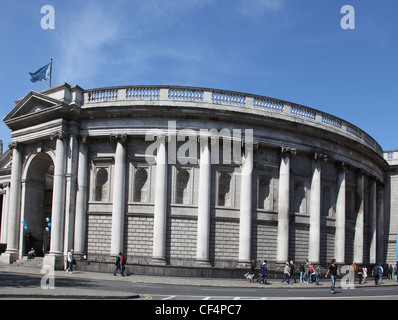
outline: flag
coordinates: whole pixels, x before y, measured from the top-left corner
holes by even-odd
[[[33,73],[31,73],[29,72],[31,82],[44,81],[45,81],[51,77],[51,63],[49,63],[35,72]]]

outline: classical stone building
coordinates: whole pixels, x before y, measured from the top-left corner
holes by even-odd
[[[267,259],[271,263],[306,260],[325,265],[334,257],[340,264],[386,262],[395,264],[396,236],[398,229],[398,152],[384,152],[375,140],[356,126],[329,114],[297,104],[256,95],[212,89],[168,86],[118,87],[86,90],[65,83],[39,92],[31,92],[19,100],[4,120],[11,131],[12,141],[0,160],[0,185],[2,189],[1,239],[4,249],[0,257],[1,263],[12,263],[23,256],[32,245],[49,265],[62,269],[66,254],[72,247],[79,258],[85,256],[85,265],[97,265],[98,270],[110,270],[116,254],[124,251],[130,265],[226,268],[237,268],[253,260]]]

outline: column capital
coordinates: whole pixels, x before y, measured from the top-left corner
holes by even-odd
[[[17,141],[13,141],[15,142],[12,142],[8,144],[8,148],[11,150],[15,149],[19,151],[21,149],[22,145],[23,144]]]
[[[84,144],[88,144],[89,142],[89,137],[86,135],[79,135],[77,138],[80,143]]]
[[[346,162],[342,161],[338,161],[335,163],[338,170],[339,169],[345,170],[350,168],[352,166]]]
[[[61,140],[65,140],[69,138],[69,133],[67,131],[61,130],[57,130],[59,131],[55,131],[50,134],[50,138],[51,140],[55,140],[59,139]]]
[[[282,154],[290,152],[291,155],[294,156],[297,154],[297,149],[292,147],[281,146],[281,152]]]
[[[118,142],[125,143],[127,140],[128,135],[125,133],[123,134],[110,134],[110,141],[114,142]]]
[[[322,160],[323,162],[327,162],[328,158],[328,156],[327,155],[316,152],[315,152],[314,156],[314,160]]]

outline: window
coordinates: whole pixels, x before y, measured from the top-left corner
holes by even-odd
[[[189,204],[190,202],[189,186],[190,176],[189,172],[185,169],[178,169],[177,172],[176,178],[175,203],[180,204]]]
[[[272,210],[272,200],[270,186],[270,179],[267,177],[263,176],[259,178],[258,187],[258,208],[261,209]]]
[[[331,198],[331,188],[328,186],[324,186],[322,192],[322,216],[327,217],[332,217],[333,215],[333,208]]]
[[[109,195],[108,173],[108,172],[106,168],[99,168],[96,174],[95,189],[95,201],[108,201],[109,199],[108,195]]]
[[[306,213],[306,192],[304,184],[304,181],[295,180],[294,185],[294,189],[293,208],[293,212],[298,213]]]
[[[134,180],[134,188],[133,201],[136,202],[148,202],[148,193],[149,189],[148,187],[149,181],[148,176],[148,172],[146,168],[138,168],[135,173]]]
[[[232,206],[231,191],[231,183],[232,177],[231,173],[225,172],[221,172],[219,176],[218,187],[218,205],[221,206]]]

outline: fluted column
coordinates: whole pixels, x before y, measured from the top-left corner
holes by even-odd
[[[154,216],[153,248],[153,263],[166,264],[166,226],[167,204],[167,159],[166,136],[162,135],[157,137],[158,144],[156,162],[156,182],[155,193]]]
[[[364,233],[364,174],[363,170],[358,170],[356,192],[356,219],[355,223],[354,246],[354,261],[358,264],[363,264],[363,255]]]
[[[80,255],[84,254],[85,247],[86,225],[87,196],[87,187],[88,159],[88,151],[87,136],[79,137],[78,171],[77,176],[76,210],[75,225],[75,231],[74,246],[75,254]]]
[[[281,161],[279,175],[279,185],[278,208],[278,223],[277,246],[277,262],[282,263],[288,261],[289,245],[289,218],[290,206],[289,208],[290,200],[290,155],[296,155],[296,149],[283,147],[281,149]]]
[[[56,140],[56,154],[54,166],[53,198],[52,207],[52,221],[51,232],[50,255],[62,255],[63,251],[64,222],[65,214],[65,191],[66,179],[65,175],[66,171],[66,145],[68,137],[68,133],[62,131],[58,131],[51,134],[51,140]]]
[[[3,184],[3,204],[2,208],[1,229],[1,236],[0,243],[7,243],[8,223],[9,202],[10,190],[10,184],[11,183],[7,182]]]
[[[250,263],[251,259],[251,238],[252,216],[252,182],[253,160],[253,143],[246,140],[242,164],[241,169],[241,180],[240,203],[240,222],[239,245],[239,262],[244,264],[246,263]]]
[[[113,183],[113,189],[112,191],[113,195],[112,218],[111,241],[111,256],[117,256],[119,252],[123,252],[124,226],[125,198],[125,185],[126,163],[126,148],[125,144],[127,139],[127,134],[121,135],[111,135],[110,139],[116,143],[115,161]]]
[[[376,258],[376,245],[377,241],[376,216],[377,205],[376,200],[377,195],[376,186],[376,180],[372,176],[369,180],[369,227],[368,231],[369,239],[369,262],[373,264],[377,263]]]
[[[316,153],[313,162],[313,169],[311,185],[310,208],[310,218],[309,241],[309,254],[308,258],[311,263],[320,263],[320,239],[321,207],[321,160],[327,161],[327,156]]]
[[[335,257],[337,264],[345,264],[345,226],[346,204],[346,168],[343,163],[338,169],[337,180],[337,192],[336,209],[335,232]]]
[[[11,171],[9,204],[7,238],[7,247],[6,252],[1,255],[0,260],[3,263],[12,263],[18,259],[20,223],[20,211],[21,189],[22,156],[21,144],[17,142],[9,143],[9,149],[12,150],[12,167]]]
[[[198,211],[197,234],[197,248],[196,261],[202,265],[210,265],[209,256],[210,223],[210,205],[211,183],[211,155],[208,143],[208,137],[199,137],[200,147],[200,156],[199,167],[200,167],[199,178]]]
[[[378,188],[377,193],[378,193],[377,200],[377,233],[376,254],[376,258],[377,262],[384,262],[384,187],[383,183],[379,182]]]

